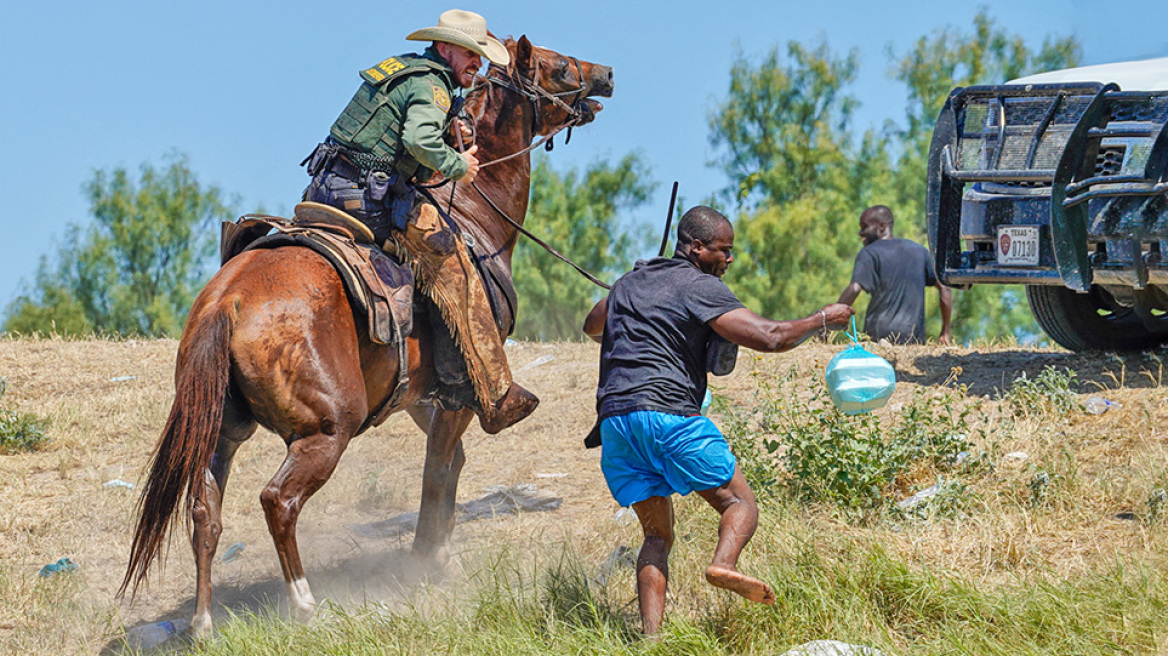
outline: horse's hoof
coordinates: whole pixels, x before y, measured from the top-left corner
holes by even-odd
[[[316,608],[316,601],[305,579],[298,579],[288,584],[290,608],[293,619],[307,625],[314,617]]]
[[[189,631],[192,638],[197,641],[201,641],[210,638],[212,634],[213,626],[211,615],[208,613],[200,616],[196,616],[192,619]]]
[[[424,577],[444,574],[451,557],[451,551],[449,546],[444,545],[420,549],[416,547],[411,551],[411,558],[415,574]]]
[[[292,611],[292,616],[295,621],[306,625],[310,623],[315,616],[315,606],[293,606]]]

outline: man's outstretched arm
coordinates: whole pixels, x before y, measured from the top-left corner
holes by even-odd
[[[849,319],[854,313],[853,307],[837,303],[828,305],[805,318],[793,320],[777,321],[764,318],[745,308],[739,308],[723,314],[709,322],[712,328],[720,335],[733,343],[763,352],[780,352],[789,350],[823,329],[838,330],[845,328]]]
[[[862,290],[862,288],[859,283],[853,281],[842,292],[837,302],[841,304],[852,306]]]
[[[951,337],[950,333],[952,309],[952,294],[950,289],[938,281],[935,285],[938,291],[940,310],[942,321],[942,326],[940,335],[938,340],[940,344],[947,345],[951,343]]]

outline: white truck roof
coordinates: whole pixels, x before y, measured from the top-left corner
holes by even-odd
[[[1116,83],[1124,91],[1157,91],[1168,90],[1168,57],[1137,61],[1110,63],[1051,71],[1027,76],[1006,82],[1012,84],[1068,83],[1083,82]]]

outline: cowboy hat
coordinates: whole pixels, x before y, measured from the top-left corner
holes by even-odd
[[[488,34],[485,18],[475,12],[453,9],[441,13],[437,26],[420,29],[408,35],[406,40],[425,41],[438,41],[461,46],[486,58],[493,63],[502,66],[508,65],[510,58],[509,53],[502,43]]]

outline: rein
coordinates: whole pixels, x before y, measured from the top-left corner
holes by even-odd
[[[483,192],[476,182],[471,184],[472,188],[508,223],[520,233],[527,237],[543,248],[552,255],[569,265],[591,282],[607,290],[611,289],[610,285],[600,280],[594,275],[574,262],[525,228],[507,214],[488,196]]]
[[[586,112],[580,110],[580,103],[587,88],[584,83],[582,69],[578,59],[571,57],[576,67],[578,84],[577,88],[555,93],[551,93],[518,73],[492,64],[488,69],[500,71],[507,75],[509,79],[478,75],[475,81],[482,80],[488,85],[501,87],[525,98],[532,104],[534,117],[533,132],[538,132],[540,126],[538,105],[541,100],[549,101],[568,114],[568,121],[555,129],[549,134],[537,140],[527,147],[511,154],[480,164],[481,169],[530,153],[537,148],[546,144],[547,151],[552,149],[552,139],[563,130],[568,130],[568,141],[571,137],[571,129],[582,123],[587,116]],[[559,97],[567,95],[575,95],[570,105]]]

